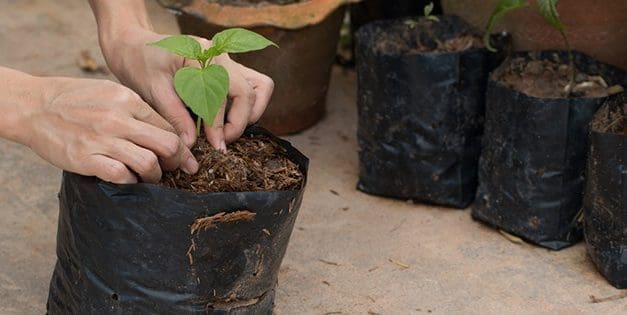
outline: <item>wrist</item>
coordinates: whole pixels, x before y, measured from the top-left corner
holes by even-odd
[[[93,12],[97,22],[99,39],[101,49],[108,63],[112,60],[116,51],[129,43],[132,39],[132,34],[136,34],[139,32],[152,32],[153,28],[148,15],[145,5],[144,0],[128,0],[122,1],[100,0],[89,0]]]
[[[29,146],[33,130],[34,125],[33,121],[39,111],[52,97],[52,91],[54,84],[51,84],[52,78],[37,77],[13,70],[4,68],[0,68],[0,77],[3,77],[2,84],[0,88],[0,109],[3,113],[0,117],[0,137]]]

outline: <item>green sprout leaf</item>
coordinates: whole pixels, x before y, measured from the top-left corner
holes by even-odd
[[[165,38],[159,41],[147,44],[149,45],[162,48],[167,50],[173,53],[184,57],[189,59],[198,60],[198,58],[201,54],[202,49],[200,45],[196,40],[189,36],[183,35],[173,35]]]
[[[506,14],[510,12],[524,7],[528,7],[529,3],[525,0],[501,0],[496,6],[494,10],[490,16],[487,23],[485,32],[483,40],[485,45],[487,49],[493,52],[497,52],[495,48],[491,46],[490,40],[490,36],[493,28],[497,21]]]
[[[425,6],[424,9],[424,15],[427,16],[431,15],[432,11],[433,13],[434,5],[434,4],[435,3],[431,2]]]
[[[212,125],[215,118],[221,106],[226,99],[229,87],[229,79],[228,74],[222,65],[209,65],[205,68],[199,69],[200,68],[185,67],[178,70],[175,75],[174,80],[175,89],[178,95],[184,102],[196,115],[204,120],[207,124]]]
[[[269,46],[279,47],[276,44],[262,36],[254,32],[239,28],[231,28],[218,33],[212,38],[213,44],[216,48],[215,53],[219,54],[224,53],[240,53],[264,49]]]
[[[219,65],[210,64],[214,57],[224,53],[238,53],[259,50],[272,45],[278,47],[275,43],[256,33],[240,28],[224,30],[213,37],[213,45],[207,49],[203,50],[199,42],[190,36],[178,35],[168,37],[148,45],[159,47],[186,58],[200,62],[200,68],[186,67],[179,69],[174,76],[174,86],[178,95],[189,108],[198,116],[197,125],[197,135],[200,135],[200,127],[203,119],[208,125],[212,125],[221,106],[225,102],[229,88],[229,77],[225,68]]]
[[[439,18],[435,16],[431,15],[433,11],[434,7],[434,3],[432,2],[431,2],[425,6],[424,9],[424,16],[429,20],[436,21],[434,22],[439,22]]]
[[[545,20],[555,28],[561,32],[565,32],[565,28],[561,21],[556,7],[558,0],[538,0],[538,5],[539,13],[543,16]]]

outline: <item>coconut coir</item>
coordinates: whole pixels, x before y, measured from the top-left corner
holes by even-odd
[[[266,136],[259,135],[251,136],[244,136],[227,147],[227,152],[223,153],[215,149],[207,142],[205,137],[201,135],[191,151],[200,164],[198,173],[189,175],[179,170],[164,173],[161,184],[168,187],[190,191],[197,193],[214,192],[272,191],[298,189],[302,183],[303,175],[296,164],[286,156],[286,150]]]

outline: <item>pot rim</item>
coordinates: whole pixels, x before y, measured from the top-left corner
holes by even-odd
[[[282,5],[273,4],[246,6],[241,6],[225,5],[217,3],[211,3],[204,0],[191,0],[182,5],[176,5],[165,3],[167,1],[159,0],[162,5],[179,13],[184,13],[199,17],[210,23],[225,27],[248,27],[271,26],[286,29],[297,29],[318,24],[338,8],[346,4],[359,2],[362,0],[307,0],[297,3]]]

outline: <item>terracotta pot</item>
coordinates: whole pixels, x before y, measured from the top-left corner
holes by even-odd
[[[262,34],[279,45],[280,49],[271,48],[256,52],[232,55],[237,61],[272,77],[275,82],[275,90],[271,101],[259,124],[279,135],[289,134],[299,132],[315,124],[324,116],[327,92],[330,78],[331,68],[335,59],[339,32],[344,16],[344,4],[351,0],[313,0],[284,5],[231,6],[208,2],[204,0],[192,0],[183,5],[169,6],[180,12],[177,18],[182,33],[210,38],[217,32],[230,27],[243,27]]]
[[[567,28],[567,35],[574,49],[586,53],[603,62],[613,64],[627,70],[627,0],[571,0],[558,2],[558,11],[563,22]],[[506,30],[512,33],[515,50],[532,50],[563,49],[564,45],[559,33],[549,26],[537,12],[536,0],[531,0],[529,8],[522,9],[507,16],[495,27],[495,31]],[[484,28],[487,20],[498,0],[441,0],[442,6],[446,14],[457,14],[479,28]]]

